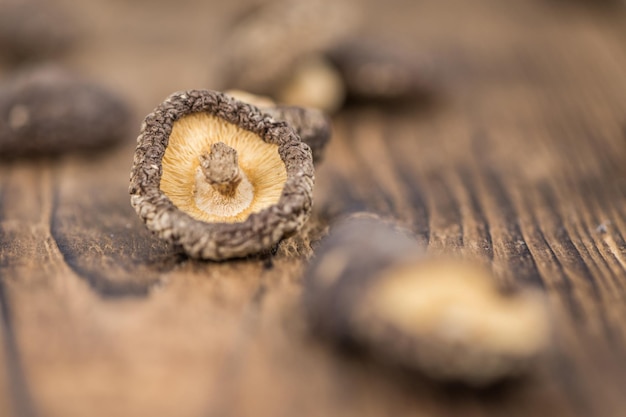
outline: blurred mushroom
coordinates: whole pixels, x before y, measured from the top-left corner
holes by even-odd
[[[147,227],[162,238],[182,247],[189,256],[202,259],[221,260],[245,256],[271,249],[275,244],[299,230],[310,214],[314,176],[311,150],[286,123],[276,121],[255,107],[218,92],[205,90],[193,90],[173,94],[146,117],[140,133],[131,174],[130,192],[132,205]]]
[[[21,72],[0,85],[0,154],[3,158],[28,155],[45,154],[58,154],[76,150],[84,150],[100,148],[120,141],[128,137],[131,115],[128,104],[119,96],[96,84],[82,79],[73,73],[54,66],[46,66]]]
[[[431,71],[425,62],[421,62],[409,56],[406,50],[393,43],[375,39],[352,38],[348,41],[339,44],[328,52],[328,57],[330,61],[337,69],[345,86],[346,93],[349,98],[356,100],[374,100],[388,101],[411,100],[429,95],[432,87]]]
[[[331,137],[331,121],[322,111],[315,108],[306,108],[297,106],[283,105],[278,105],[269,97],[255,95],[239,90],[228,90],[226,94],[245,102],[256,106],[267,114],[280,121],[284,121],[293,128],[303,141],[311,148],[314,162],[319,162],[323,157],[323,153],[326,146]]]
[[[304,302],[314,329],[336,340],[365,348],[382,359],[418,371],[435,379],[461,382],[475,386],[487,385],[522,372],[547,348],[550,336],[548,315],[542,299],[536,292],[521,289],[504,291],[497,288],[492,275],[479,267],[452,259],[427,257],[421,247],[406,234],[375,218],[354,218],[337,225],[320,247],[305,276]]]
[[[294,63],[289,73],[285,77],[280,87],[275,93],[278,101],[300,106],[319,108],[331,113],[336,112],[344,102],[346,95],[346,88],[342,75],[328,59],[323,54],[313,54],[302,58]]]
[[[54,2],[38,0],[0,0],[0,57],[13,62],[42,59],[56,56],[68,50],[77,41],[77,31],[72,21],[64,10]]]
[[[408,49],[402,48],[396,43],[375,39],[362,39],[357,30],[361,22],[358,4],[347,1],[314,0],[310,1],[288,0],[275,0],[263,6],[259,6],[235,24],[235,28],[224,43],[217,75],[221,77],[221,87],[225,89],[235,88],[270,96],[280,102],[299,106],[319,108],[330,113],[337,111],[347,98],[358,100],[408,101],[430,96],[433,82],[428,65],[411,57]]]
[[[349,0],[308,0],[274,0],[256,9],[237,22],[222,46],[217,75],[222,77],[220,87],[242,89],[257,94],[270,95],[280,100],[297,97],[297,101],[288,104],[317,107],[327,111],[335,111],[343,100],[342,84],[338,73],[319,55],[353,32],[360,20],[359,6]],[[313,60],[314,55],[322,58]]]

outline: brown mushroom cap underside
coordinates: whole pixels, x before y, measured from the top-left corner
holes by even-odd
[[[131,203],[148,228],[164,239],[182,247],[189,256],[196,258],[218,260],[241,257],[271,249],[278,241],[296,232],[308,218],[311,209],[314,178],[311,150],[285,122],[277,122],[254,106],[242,102],[219,92],[207,90],[191,90],[173,94],[146,117],[139,136],[132,169],[129,191],[131,195]],[[243,221],[210,223],[195,219],[178,208],[160,187],[163,170],[162,162],[174,124],[185,116],[195,113],[207,113],[257,135],[264,142],[275,145],[286,170],[286,181],[277,203],[251,214]]]
[[[423,373],[439,379],[459,380],[471,385],[482,386],[522,372],[549,344],[549,321],[543,298],[537,293],[529,290],[503,293],[496,287],[490,274],[476,265],[451,259],[436,258],[401,262],[377,273],[352,312],[356,336],[371,342],[375,349],[381,349],[401,364],[417,364]]]
[[[175,123],[169,137],[168,146],[162,160],[162,172],[160,188],[178,208],[198,220],[214,223],[221,222],[233,223],[243,221],[251,214],[278,203],[287,177],[285,165],[278,152],[278,145],[263,141],[258,135],[210,114],[203,112],[185,115]]]
[[[423,248],[406,234],[379,220],[367,218],[353,218],[340,223],[321,245],[305,276],[304,302],[314,328],[335,340],[362,347],[388,362],[416,370],[435,379],[458,381],[477,386],[487,385],[525,371],[549,346],[550,322],[543,298],[534,291],[517,289],[504,292],[499,289],[490,273],[475,265],[454,259],[427,257]]]

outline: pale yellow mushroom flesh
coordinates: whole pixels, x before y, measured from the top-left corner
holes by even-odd
[[[304,107],[316,108],[329,113],[333,113],[337,111],[344,101],[346,93],[344,83],[338,71],[325,57],[314,55],[297,63],[290,76],[286,77],[283,84],[277,93],[278,101],[292,105]]]
[[[208,113],[195,113],[184,116],[174,123],[162,162],[162,173],[160,189],[178,208],[198,220],[209,222],[242,222],[250,215],[278,203],[287,178],[286,168],[278,152],[278,146],[264,141],[257,135]],[[234,149],[237,176],[229,183],[219,185],[207,178],[207,169],[203,170],[202,161],[210,160],[212,145],[215,152],[216,144],[223,149]]]
[[[504,353],[520,356],[532,355],[547,345],[549,337],[549,324],[542,299],[535,293],[529,292],[513,295],[502,294],[496,287],[490,274],[480,268],[462,263],[420,260],[414,263],[398,266],[383,272],[384,276],[377,280],[368,291],[361,314],[381,318],[402,332],[424,340],[436,339],[451,344],[471,345],[485,352]]]

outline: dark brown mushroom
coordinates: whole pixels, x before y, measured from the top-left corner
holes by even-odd
[[[264,112],[270,115],[277,120],[284,121],[295,129],[296,132],[305,143],[310,146],[313,154],[313,159],[315,163],[322,161],[324,150],[331,137],[331,122],[329,117],[321,110],[314,108],[307,108],[298,106],[282,105],[277,104],[271,99],[267,97],[254,95],[240,90],[232,90],[225,92],[230,96],[258,107]]]
[[[276,121],[253,106],[219,92],[204,90],[192,90],[173,94],[146,117],[139,136],[132,169],[130,187],[131,203],[148,228],[164,239],[182,247],[190,257],[217,260],[241,257],[269,250],[282,239],[298,231],[310,214],[314,176],[311,150],[287,123]]]
[[[278,105],[273,108],[263,108],[262,110],[273,117],[277,120],[285,121],[296,130],[296,132],[302,139],[311,148],[314,162],[322,161],[325,148],[331,137],[331,126],[330,119],[320,110],[313,108],[305,108],[297,106],[282,105]]]
[[[78,31],[66,11],[59,5],[51,1],[33,0],[1,0],[0,5],[0,57],[10,62],[29,61],[54,57],[67,51],[77,41]]]
[[[300,106],[319,108],[330,113],[337,111],[344,103],[345,98],[355,101],[413,102],[424,99],[430,101],[436,88],[431,65],[425,60],[412,56],[409,48],[400,46],[397,42],[385,40],[381,38],[361,38],[358,29],[361,24],[359,5],[350,1],[315,0],[302,2],[298,0],[275,0],[257,8],[235,24],[234,29],[226,39],[216,73],[218,84],[225,89],[242,89],[253,93],[271,96],[279,102]]]
[[[218,84],[223,89],[238,88],[257,94],[271,95],[279,101],[301,106],[321,108],[326,111],[335,111],[343,100],[343,87],[338,73],[323,56],[323,52],[353,32],[360,21],[359,6],[349,0],[273,0],[261,6],[236,23],[225,39],[222,47],[216,75],[219,79]]]
[[[349,99],[357,100],[388,101],[413,100],[431,95],[433,86],[432,72],[427,62],[418,60],[408,54],[406,48],[402,48],[395,44],[378,39],[354,38],[339,44],[329,50],[327,55],[330,61],[337,69],[345,86],[346,94]]]
[[[94,83],[80,78],[75,74],[57,67],[47,66],[22,72],[0,84],[0,155],[4,158],[20,156],[59,154],[75,150],[99,149],[129,137],[131,113],[128,105],[121,97]]]
[[[479,267],[453,259],[427,257],[425,251],[408,235],[377,218],[351,218],[336,226],[319,248],[305,276],[304,302],[314,329],[336,340],[365,348],[382,359],[420,372],[435,379],[462,382],[475,386],[488,385],[522,372],[545,351],[549,341],[549,319],[542,298],[531,290],[503,291],[497,287],[491,274]]]

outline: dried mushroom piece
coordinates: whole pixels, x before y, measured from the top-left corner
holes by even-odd
[[[330,118],[323,112],[315,108],[309,108],[287,105],[278,105],[270,98],[263,96],[259,96],[239,90],[230,90],[225,93],[240,100],[256,106],[267,114],[278,120],[287,122],[287,124],[294,128],[299,137],[311,148],[314,162],[319,162],[323,157],[324,150],[332,135]]]
[[[295,129],[297,133],[307,145],[311,148],[314,162],[319,162],[323,158],[324,150],[331,137],[332,132],[330,119],[320,110],[312,108],[305,108],[297,106],[279,105],[273,108],[267,108],[261,110],[278,120],[284,121]]]
[[[394,42],[359,37],[358,29],[361,25],[360,6],[350,1],[314,0],[310,1],[290,0],[274,0],[255,9],[234,25],[234,29],[226,39],[216,73],[218,83],[223,89],[235,88],[270,96],[281,102],[299,106],[319,108],[330,113],[337,111],[344,103],[345,99],[376,101],[412,101],[432,97],[435,84],[430,67],[425,61],[410,56],[410,49],[403,48]]]
[[[316,53],[301,58],[295,62],[281,84],[275,95],[280,102],[289,103],[295,105],[322,109],[330,113],[336,112],[344,102],[347,94],[342,75],[329,59],[320,53]]]
[[[126,102],[119,96],[94,83],[82,79],[75,74],[55,66],[46,66],[22,72],[4,82],[0,87],[0,156],[4,158],[45,154],[58,154],[76,150],[98,149],[120,141],[128,137],[131,117],[130,109]]]
[[[432,82],[429,78],[432,72],[425,62],[419,62],[415,59],[407,55],[407,51],[394,44],[377,39],[369,39],[355,38],[337,45],[328,51],[328,59],[337,69],[345,86],[347,98],[358,100],[409,100],[430,95]]]
[[[360,22],[360,10],[358,5],[349,0],[275,0],[258,7],[236,23],[222,45],[217,73],[222,88],[238,88],[257,94],[267,94],[282,100],[285,94],[291,95],[298,94],[299,101],[290,103],[332,111],[339,107],[343,98],[341,80],[334,69],[322,63],[312,67],[310,57],[317,56],[353,32]],[[312,75],[315,88],[308,88]]]
[[[542,297],[528,290],[502,291],[496,287],[493,277],[487,272],[475,266],[450,259],[426,257],[422,249],[411,238],[379,220],[370,218],[352,218],[337,226],[321,246],[305,277],[304,300],[313,328],[337,340],[363,347],[383,359],[418,371],[435,379],[462,382],[475,386],[487,385],[522,372],[547,349],[550,337],[549,318]]]
[[[0,5],[0,57],[13,62],[42,59],[53,57],[67,51],[77,40],[77,31],[72,21],[64,10],[53,2],[40,0],[1,0]]]
[[[164,239],[182,247],[190,257],[217,260],[241,257],[271,249],[278,241],[298,231],[310,214],[314,176],[311,150],[285,122],[278,122],[255,107],[218,92],[206,90],[193,90],[173,94],[146,117],[139,136],[132,169],[130,187],[131,203],[148,228]]]

